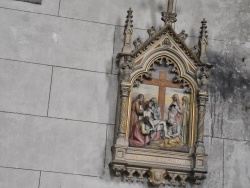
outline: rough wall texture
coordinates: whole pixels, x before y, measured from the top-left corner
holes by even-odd
[[[128,7],[132,7],[134,11],[134,38],[139,35],[143,38],[147,35],[145,30],[153,25],[159,27],[163,25],[160,19],[160,12],[166,9],[166,0],[43,0],[42,5],[38,5],[12,0],[0,0],[0,143],[0,188],[53,188],[57,187],[66,188],[106,188],[118,187],[125,188],[137,188],[148,187],[147,184],[129,183],[110,176],[108,164],[111,159],[111,147],[113,140],[117,91],[117,68],[114,60],[115,54],[121,50],[123,27]],[[214,66],[210,89],[210,99],[207,106],[205,140],[208,155],[209,169],[207,180],[200,186],[186,185],[195,188],[248,188],[250,183],[250,81],[250,0],[186,0],[177,2],[176,11],[179,17],[175,27],[179,33],[183,28],[190,36],[187,41],[190,47],[197,43],[200,23],[204,16],[208,21],[209,41],[208,54],[210,62]]]

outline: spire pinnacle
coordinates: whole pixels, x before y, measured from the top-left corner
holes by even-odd
[[[208,42],[207,27],[207,22],[204,17],[201,23],[202,23],[200,34],[200,59],[203,63],[207,63],[206,49]]]
[[[167,13],[172,13],[173,11],[173,6],[174,0],[169,0],[168,3]]]
[[[163,22],[164,20],[165,24],[171,24],[177,21],[176,16],[177,18],[177,14],[175,13],[173,13],[173,8],[174,0],[168,0],[168,5],[167,12],[162,12],[161,15],[162,13],[162,18],[161,18]]]
[[[132,25],[133,19],[132,21],[133,16],[132,14],[133,12],[131,8],[128,8],[130,9],[126,12],[128,13],[126,19],[127,17],[126,22],[124,33],[125,37],[124,39],[124,43],[123,52],[130,52],[132,50],[131,47],[131,40],[133,32],[133,23]]]

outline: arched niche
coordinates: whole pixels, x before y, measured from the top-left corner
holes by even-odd
[[[160,147],[152,146],[150,142],[145,148],[150,148],[181,151],[189,152],[190,148],[194,147],[195,141],[195,131],[196,119],[195,115],[197,110],[196,97],[196,91],[197,85],[192,72],[188,72],[187,67],[183,59],[168,49],[161,49],[159,50],[155,50],[141,61],[138,67],[131,75],[131,91],[129,96],[128,115],[128,120],[126,126],[126,138],[129,140],[131,136],[132,126],[133,110],[131,107],[137,96],[140,94],[144,95],[144,105],[148,104],[151,98],[155,98],[159,104],[161,116],[160,120],[166,122],[166,125],[163,125],[167,130],[163,130],[167,134],[168,129],[172,127],[168,123],[170,111],[169,109],[173,95],[177,95],[179,99],[181,113],[180,116],[181,121],[180,124],[180,136],[183,144],[182,144],[177,147]],[[152,117],[150,117],[151,123],[152,125]],[[159,78],[161,76],[166,78]],[[163,96],[165,99],[161,100]],[[171,143],[171,140],[167,141]]]

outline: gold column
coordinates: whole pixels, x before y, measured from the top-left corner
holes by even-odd
[[[123,145],[128,145],[128,142],[126,138],[126,123],[128,116],[128,109],[127,111],[128,106],[130,90],[130,85],[126,84],[121,84],[121,88],[120,103],[120,118],[118,130],[118,136],[116,144]]]
[[[208,99],[208,94],[206,93],[199,93],[198,96],[198,117],[197,134],[197,138],[196,149],[196,153],[205,153],[204,145],[203,144],[204,128],[205,110],[206,103]]]

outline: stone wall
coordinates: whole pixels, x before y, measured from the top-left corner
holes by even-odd
[[[113,140],[117,94],[117,76],[118,70],[114,58],[121,49],[123,40],[123,27],[127,10],[130,6],[134,11],[134,38],[139,35],[146,40],[146,29],[154,25],[158,28],[163,25],[160,16],[160,12],[166,9],[167,0],[43,0],[41,5],[32,4],[13,0],[0,0],[0,149],[0,188],[53,188],[57,187],[66,188],[110,188],[114,187],[129,188],[149,187],[145,184],[131,183],[110,176],[110,171],[108,165],[111,159],[111,148]],[[177,2],[175,9],[178,14],[178,22],[174,25],[178,33],[184,28],[190,36],[187,40],[187,44],[191,47],[198,42],[200,22],[204,16],[208,21],[209,42],[208,51],[209,60],[214,66],[210,89],[210,99],[208,103],[206,118],[205,141],[209,162],[207,179],[201,186],[187,185],[187,187],[216,188],[248,188],[250,183],[250,124],[250,82],[250,0],[186,0]]]

